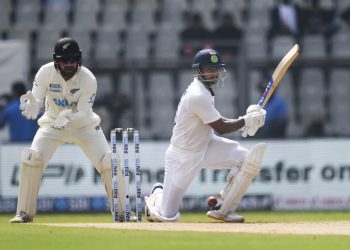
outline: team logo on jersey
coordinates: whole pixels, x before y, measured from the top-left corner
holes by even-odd
[[[53,100],[57,106],[63,107],[70,106],[70,105],[67,99],[61,99],[53,98]]]
[[[74,88],[76,89],[71,89],[70,92],[71,95],[75,95],[74,94],[81,89],[78,88]]]
[[[77,104],[79,103],[75,102],[70,102],[66,99],[61,99],[53,98],[53,100],[57,106],[64,107],[70,107],[73,111],[73,112],[77,111]]]
[[[49,90],[53,92],[61,92],[61,85],[59,84],[52,83],[50,84],[49,85]]]

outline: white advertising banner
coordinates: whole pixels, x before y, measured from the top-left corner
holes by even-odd
[[[350,209],[350,140],[284,140],[282,141],[269,141],[260,174],[251,185],[247,194],[253,196],[270,196],[273,200],[273,209],[277,210],[316,209]],[[94,169],[82,151],[74,145],[64,145],[58,149],[44,173],[39,196],[44,197],[71,197],[94,196],[105,196],[104,189],[98,173]],[[147,195],[153,183],[163,181],[164,167],[164,155],[169,142],[141,142],[140,149],[141,153],[142,185],[142,194]],[[0,150],[0,197],[16,197],[18,190],[20,155],[25,145],[1,145]],[[189,197],[204,197],[215,194],[225,185],[226,170],[203,170],[193,182],[186,194]],[[134,175],[135,170],[132,155],[132,145],[129,150],[131,178],[131,194],[135,194]],[[245,147],[250,148],[257,142],[249,140],[241,143]]]

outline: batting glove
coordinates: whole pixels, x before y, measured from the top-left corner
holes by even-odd
[[[259,108],[259,111],[254,111],[250,113],[248,113],[244,116],[240,118],[243,118],[245,121],[245,125],[243,128],[242,137],[247,137],[247,135],[252,136],[254,136],[259,128],[263,126],[265,122],[266,112],[264,109]]]
[[[261,105],[260,107],[258,104],[255,104],[251,105],[247,108],[246,113],[247,114],[258,111],[261,109]]]

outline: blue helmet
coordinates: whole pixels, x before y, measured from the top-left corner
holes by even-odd
[[[192,67],[194,69],[198,69],[202,70],[205,67],[210,67],[223,68],[226,66],[225,65],[222,60],[220,54],[216,51],[212,49],[204,49],[200,51],[194,56]]]
[[[220,54],[216,51],[212,49],[204,49],[200,51],[194,56],[192,67],[194,71],[194,76],[198,78],[198,80],[209,87],[212,85],[217,84],[220,88],[223,84],[223,79],[225,75],[226,71],[225,69],[225,65],[222,60]],[[206,68],[215,68],[219,70],[220,70],[218,76],[211,78],[207,79],[212,75],[210,74],[204,74],[203,71]]]

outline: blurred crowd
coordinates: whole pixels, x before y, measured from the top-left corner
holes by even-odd
[[[171,131],[166,131],[161,135],[158,129],[151,130],[152,126],[170,119],[177,107],[171,103],[169,115],[160,120],[152,115],[156,105],[164,107],[164,103],[155,103],[157,97],[152,96],[154,89],[150,81],[154,79],[166,80],[174,91],[172,103],[176,103],[184,79],[190,81],[189,73],[178,67],[177,62],[189,62],[197,51],[204,48],[213,48],[220,52],[230,69],[245,63],[264,62],[268,66],[260,68],[257,78],[248,67],[233,70],[233,76],[226,85],[240,80],[239,74],[246,74],[250,92],[260,94],[274,64],[270,60],[279,60],[291,43],[297,42],[301,45],[304,59],[322,60],[330,58],[345,61],[345,68],[342,63],[340,71],[323,71],[326,68],[294,71],[288,76],[290,89],[274,95],[267,109],[272,109],[270,113],[280,117],[267,117],[267,125],[257,136],[272,138],[300,136],[342,136],[350,134],[350,127],[333,126],[342,123],[335,114],[332,118],[332,110],[337,111],[341,97],[332,99],[333,91],[328,82],[333,79],[343,79],[345,86],[350,85],[346,72],[349,68],[346,62],[350,56],[350,3],[344,0],[178,0],[31,0],[4,0],[0,9],[0,25],[1,39],[6,40],[16,38],[28,41],[32,68],[35,69],[40,65],[51,60],[53,46],[58,37],[68,35],[76,38],[83,49],[83,63],[91,68],[97,76],[100,87],[96,101],[96,111],[103,117],[105,132],[112,127],[135,123],[144,128],[146,138],[166,138],[170,136]],[[1,103],[1,126],[9,125],[13,127],[5,113],[17,94],[2,94]],[[157,74],[153,77],[152,65],[157,62],[161,65],[174,65],[170,72]],[[319,113],[310,102],[318,95],[325,113]],[[131,68],[139,62],[144,62],[149,72],[145,71]],[[310,80],[309,92],[301,93],[301,85]],[[248,104],[255,101],[255,94],[249,94]],[[107,76],[98,74],[107,67]],[[11,140],[22,140],[14,137],[11,131]],[[233,100],[231,105],[237,105],[237,100]],[[312,40],[311,46],[306,42]],[[237,109],[235,115],[239,115]]]
[[[0,128],[7,126],[9,127],[9,142],[29,142],[33,140],[35,134],[38,127],[36,120],[28,120],[24,118],[21,114],[20,105],[20,97],[27,92],[25,82],[17,81],[13,83],[11,89],[11,93],[3,94],[0,98]]]

